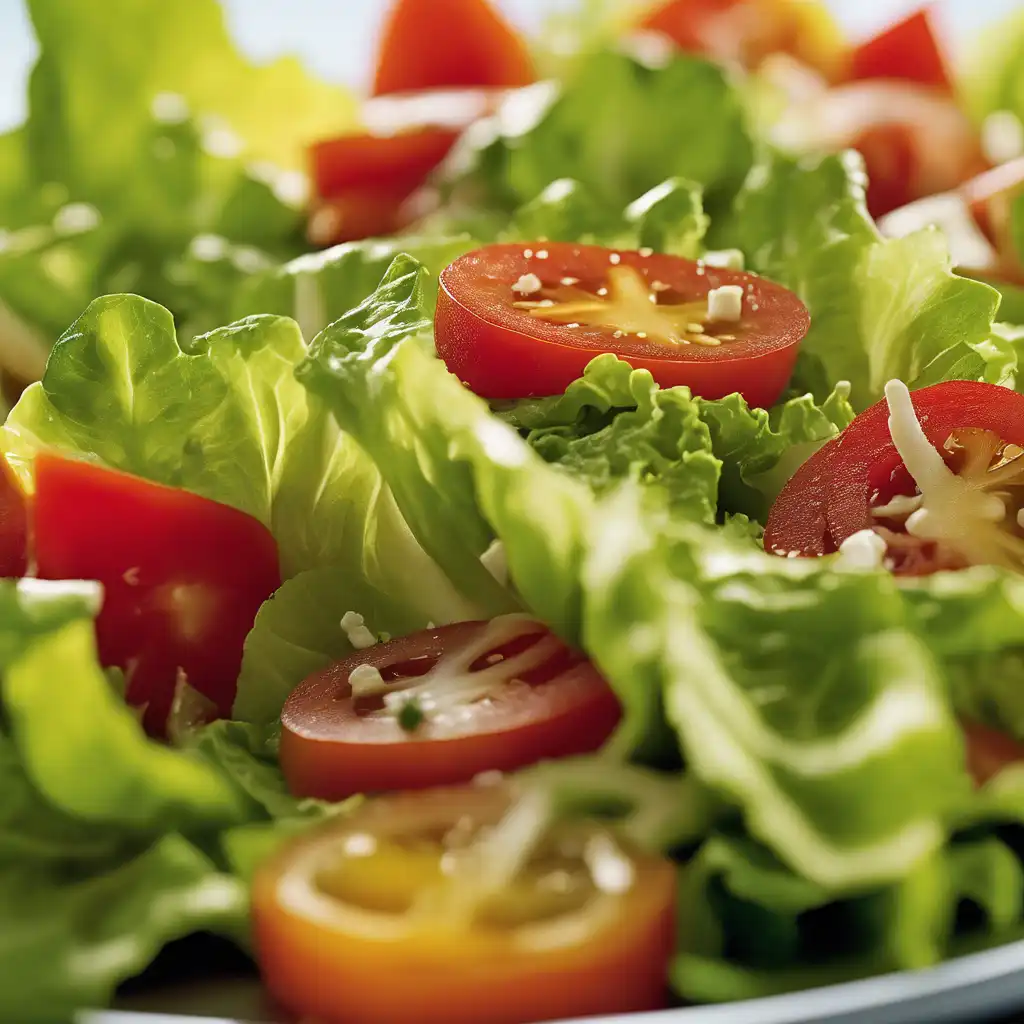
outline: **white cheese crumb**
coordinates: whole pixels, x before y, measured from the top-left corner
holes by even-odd
[[[987,159],[994,165],[1006,163],[1024,154],[1024,124],[1012,110],[999,110],[988,115],[982,123],[981,134],[982,149]]]
[[[1024,509],[1020,509],[1017,513],[1017,517],[1016,518],[1018,526],[1024,527]]]
[[[353,611],[347,611],[341,619],[341,626],[352,646],[357,650],[362,650],[374,646],[377,642],[377,638],[365,625],[365,621],[363,616]]]
[[[509,581],[507,560],[505,550],[501,541],[496,539],[490,545],[484,553],[480,556],[480,560],[485,569],[502,585],[507,585]]]
[[[528,273],[521,276],[512,286],[513,291],[524,296],[538,293],[542,290],[543,286],[541,281],[537,275],[532,273]]]
[[[745,258],[743,252],[738,249],[726,249],[706,252],[701,259],[708,266],[743,271],[745,264]]]
[[[380,693],[385,685],[381,674],[377,668],[368,664],[360,664],[349,673],[349,682],[353,697],[370,696]]]
[[[714,321],[736,322],[741,319],[743,304],[743,288],[738,285],[727,285],[713,289],[708,292],[708,319]]]
[[[871,529],[864,529],[853,534],[840,544],[838,564],[843,568],[855,570],[875,570],[881,568],[887,547],[885,540]]]

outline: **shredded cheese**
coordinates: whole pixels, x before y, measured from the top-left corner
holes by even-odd
[[[347,611],[341,620],[341,626],[353,648],[361,650],[374,646],[377,642],[376,636],[366,627],[364,617],[353,611]]]

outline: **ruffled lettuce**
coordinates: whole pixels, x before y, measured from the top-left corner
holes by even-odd
[[[752,170],[728,218],[714,225],[730,245],[738,246],[747,255],[748,267],[793,289],[809,307],[813,323],[802,345],[795,383],[823,400],[837,380],[850,381],[852,406],[861,410],[880,398],[886,380],[897,378],[913,382],[940,353],[961,344],[978,351],[989,338],[1000,295],[982,283],[957,277],[952,271],[944,237],[932,228],[900,239],[882,240],[864,208],[864,176],[860,157],[851,152],[804,163],[781,155],[768,156]]]

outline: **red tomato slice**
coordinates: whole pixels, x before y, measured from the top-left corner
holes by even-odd
[[[848,538],[863,529],[874,529],[888,541],[888,566],[899,574],[923,574],[942,568],[961,568],[970,562],[956,547],[908,535],[904,525],[912,508],[902,501],[903,508],[881,516],[876,510],[888,508],[895,499],[913,499],[919,491],[895,447],[889,429],[889,406],[884,400],[858,416],[843,433],[829,442],[791,479],[772,507],[765,536],[765,550],[775,553],[825,554],[835,550]],[[1012,545],[1024,532],[1017,526],[1013,508],[1024,502],[1024,458],[1015,449],[1024,447],[1024,396],[996,385],[967,381],[951,381],[912,392],[911,401],[925,435],[953,471],[973,480],[981,492],[989,493],[989,487],[1009,494],[1007,512],[997,529],[1005,529]],[[999,473],[998,479],[985,476],[990,471]]]
[[[507,786],[467,786],[373,799],[291,843],[258,867],[252,889],[253,935],[264,982],[275,1000],[304,1020],[382,1024],[529,1024],[536,1021],[637,1013],[665,1006],[667,971],[675,939],[676,865],[633,848],[606,825],[588,819],[556,823],[538,835],[526,803],[510,808]],[[479,845],[491,836],[503,855],[496,880],[493,854]],[[508,852],[522,851],[518,862],[508,866]]]
[[[895,79],[908,81],[952,93],[951,77],[927,9],[920,9],[892,25],[876,36],[860,44],[852,55],[851,78],[856,80],[877,79]]]
[[[31,510],[37,576],[46,579],[96,579],[104,585],[104,601],[96,626],[101,663],[125,670],[128,702],[145,709],[144,722],[150,733],[163,734],[180,668],[191,686],[214,703],[220,716],[230,714],[246,636],[262,603],[281,585],[276,544],[268,530],[248,514],[199,496],[96,465],[44,453],[35,459],[35,492]]]
[[[489,399],[561,394],[596,355],[611,351],[635,367],[648,369],[661,386],[687,385],[698,395],[714,399],[737,391],[753,406],[769,406],[778,398],[791,374],[798,347],[809,326],[808,311],[793,292],[755,275],[709,267],[680,257],[565,243],[495,244],[460,257],[442,272],[435,321],[436,349],[451,371],[477,394]],[[742,288],[742,312],[740,321],[708,320],[708,292],[729,284]]]
[[[403,188],[397,191],[372,186],[349,189],[329,200],[317,202],[311,211],[307,228],[307,236],[311,244],[325,247],[345,242],[393,234],[406,226],[409,220],[406,206],[409,195]]]
[[[805,462],[783,488],[770,510],[763,540],[764,547],[767,552],[786,557],[806,556],[813,557],[835,553],[837,546],[828,527],[827,516],[827,503],[836,470],[835,456],[838,450],[838,437],[828,442]]]
[[[5,459],[0,455],[0,577],[19,577],[25,575],[27,564],[27,535],[28,531],[26,501]]]
[[[404,197],[425,181],[429,174],[445,157],[458,138],[458,132],[448,129],[425,127],[392,135],[348,135],[314,144],[310,151],[317,194],[326,199],[341,195],[354,188],[374,188],[393,191]]]
[[[967,767],[976,784],[981,786],[997,775],[1006,767],[1012,764],[1024,762],[1024,745],[1003,732],[971,721],[961,720],[961,725],[964,732]]]
[[[281,766],[293,794],[335,800],[363,792],[416,789],[467,781],[484,770],[510,770],[550,758],[590,752],[600,747],[613,731],[620,717],[619,701],[591,664],[535,621],[519,615],[502,617],[490,623],[470,622],[424,631],[358,652],[306,680],[291,694],[282,712]],[[352,696],[352,671],[367,665],[380,672],[392,705],[386,706],[381,697]],[[411,698],[424,719],[413,728],[403,727],[400,705]]]
[[[407,92],[445,87],[485,86],[490,87],[517,87],[529,84],[536,78],[525,40],[484,0],[395,0],[385,20],[373,88],[373,95]]]

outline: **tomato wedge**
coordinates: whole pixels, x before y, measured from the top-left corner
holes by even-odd
[[[34,461],[35,493],[30,509],[37,577],[48,579],[96,579],[104,585],[104,602],[96,626],[101,664],[125,670],[127,701],[145,709],[144,724],[152,734],[163,734],[181,670],[191,686],[213,702],[220,717],[230,714],[245,638],[263,601],[281,585],[276,544],[266,527],[247,514],[202,497],[93,464],[41,452]]]
[[[951,76],[928,10],[920,9],[893,24],[877,35],[857,46],[853,53],[851,63],[851,78],[857,80],[876,79],[892,79],[909,81],[952,94]]]
[[[613,691],[588,661],[531,618],[515,614],[486,622],[469,622],[423,631],[360,651],[306,680],[291,694],[282,712],[281,766],[294,794],[337,801],[355,793],[424,788],[467,781],[486,769],[510,770],[550,758],[590,752],[600,747],[617,725],[621,710]],[[367,665],[372,686],[353,689],[353,672],[367,674]]]
[[[900,389],[858,416],[842,434],[828,442],[788,483],[773,506],[766,529],[765,548],[772,553],[818,555],[836,550],[846,539],[867,528],[881,535],[887,544],[886,565],[898,574],[921,574],[973,564],[995,564],[1024,571],[1024,517],[1017,516],[1024,504],[1024,396],[999,386],[974,381],[952,381],[921,389],[899,402]],[[913,455],[916,477],[905,463],[901,453]],[[899,450],[890,423],[898,425]]]
[[[19,577],[25,574],[27,566],[28,522],[25,498],[5,458],[0,455],[0,577]]]
[[[537,242],[492,245],[460,257],[442,272],[435,321],[436,349],[451,371],[481,397],[498,399],[561,394],[597,354],[611,351],[635,367],[648,369],[661,386],[687,385],[698,395],[714,399],[738,391],[751,405],[769,406],[778,398],[790,376],[799,345],[809,326],[809,314],[798,297],[783,287],[751,274],[716,268],[674,256],[566,243]],[[709,292],[720,289],[738,293],[736,319],[709,317]]]
[[[536,78],[525,40],[484,0],[395,0],[384,24],[373,88],[374,95],[451,87],[479,86],[512,88],[530,84]]]
[[[589,1015],[641,1012],[665,1005],[666,974],[674,939],[675,867],[667,860],[638,852],[607,827],[584,821],[549,825],[526,801],[510,806],[506,786],[472,786],[376,799],[320,831],[303,836],[260,867],[254,879],[252,913],[257,956],[266,987],[281,1005],[306,1019],[383,1024],[480,1024],[516,1024]]]

